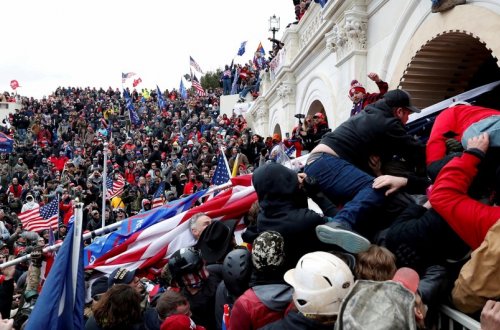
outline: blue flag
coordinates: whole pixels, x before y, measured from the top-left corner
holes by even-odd
[[[5,134],[0,132],[0,152],[5,153],[11,153],[13,149],[13,139],[8,136]]]
[[[165,205],[128,218],[124,220],[116,231],[106,235],[97,238],[88,246],[84,250],[84,263],[85,267],[92,264],[95,260],[103,255],[116,246],[119,245],[133,234],[157,223],[172,217],[191,208],[196,200],[205,194],[206,190],[202,190],[184,198],[171,202]]]
[[[238,89],[237,82],[239,77],[239,73],[240,73],[239,67],[236,66],[235,71],[234,69],[234,74],[231,91],[231,95],[236,94]]]
[[[129,112],[130,120],[132,124],[137,125],[141,125],[141,121],[137,113],[134,108],[133,101],[128,91],[126,90],[124,90],[124,96],[126,103],[126,107]]]
[[[245,48],[247,41],[243,41],[245,42],[242,42],[239,49],[237,53],[238,56],[242,56],[245,52]]]
[[[188,98],[187,91],[183,83],[183,81],[181,77],[180,85],[179,89],[180,93],[182,99],[186,99]]]
[[[85,300],[85,291],[84,282],[82,238],[81,228],[71,224],[68,235],[59,251],[38,299],[30,316],[26,328],[28,330],[36,330],[40,329],[49,330],[55,330],[64,329],[70,330],[85,329],[83,316]]]
[[[166,103],[163,97],[163,95],[160,89],[157,84],[157,90],[158,106],[160,110],[164,108],[166,108]]]

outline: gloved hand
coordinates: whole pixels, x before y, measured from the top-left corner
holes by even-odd
[[[453,153],[456,152],[463,152],[463,147],[461,143],[455,139],[454,138],[450,138],[445,141],[447,154]]]
[[[44,247],[38,246],[34,248],[34,249],[31,253],[31,261],[33,266],[36,267],[40,268],[42,264],[43,259],[44,259],[42,251]]]

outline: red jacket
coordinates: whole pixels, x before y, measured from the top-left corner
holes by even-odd
[[[253,289],[250,288],[243,293],[235,302],[231,311],[230,320],[230,325],[228,330],[251,330],[258,329],[268,324],[281,319],[284,317],[286,310],[286,305],[281,312],[269,308],[258,298]]]
[[[474,155],[465,152],[461,157],[457,157],[451,160],[440,172],[433,187],[430,198],[431,205],[447,222],[458,235],[473,249],[478,248],[483,241],[488,231],[500,218],[500,207],[491,206],[483,204],[473,199],[466,194],[470,185],[477,173],[477,166],[480,162],[480,159]]]
[[[11,184],[8,189],[9,193],[11,193],[13,194],[15,198],[21,198],[23,189],[23,186],[19,184],[18,183],[15,187],[13,184]]]
[[[426,148],[426,161],[428,165],[443,158],[446,154],[446,148],[445,141],[449,138],[444,136],[447,132],[453,132],[457,134],[456,139],[460,141],[465,130],[471,125],[485,118],[495,115],[500,115],[500,111],[492,109],[477,106],[459,105],[444,110],[436,117]]]

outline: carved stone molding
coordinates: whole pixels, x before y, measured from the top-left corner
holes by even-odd
[[[291,96],[295,93],[295,89],[291,84],[287,83],[282,83],[277,89],[277,95],[281,98],[286,98]]]
[[[367,18],[366,14],[355,11],[347,11],[343,17],[335,24],[331,31],[325,35],[326,46],[329,51],[337,53],[337,62],[341,63],[353,53],[365,53],[367,50]]]
[[[310,40],[316,35],[318,31],[321,26],[322,20],[322,15],[316,12],[311,12],[307,18],[308,22],[305,22],[308,24],[303,28],[301,28],[299,42],[299,49],[301,50],[308,45]]]
[[[257,110],[255,114],[256,120],[259,121],[267,121],[269,116],[269,113],[268,108],[262,105],[257,109]]]

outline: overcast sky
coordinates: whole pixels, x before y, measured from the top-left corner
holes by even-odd
[[[123,1],[99,0],[76,1],[66,0],[26,0],[22,1],[5,1],[2,5],[2,18],[0,25],[2,32],[2,46],[0,50],[0,91],[11,91],[10,80],[17,79],[20,85],[18,93],[22,95],[40,97],[47,95],[59,86],[121,87],[121,72],[135,72],[144,82],[138,87],[154,87],[157,83],[161,89],[178,88],[182,74],[189,73],[189,56],[193,57],[204,71],[213,70],[230,63],[234,56],[236,64],[249,61],[261,40],[267,54],[272,44],[266,39],[273,34],[269,31],[269,17],[275,14],[281,18],[281,29],[276,35],[280,38],[286,25],[294,20],[294,9],[292,0],[163,0]],[[248,40],[245,54],[241,57],[236,57],[240,42]]]

